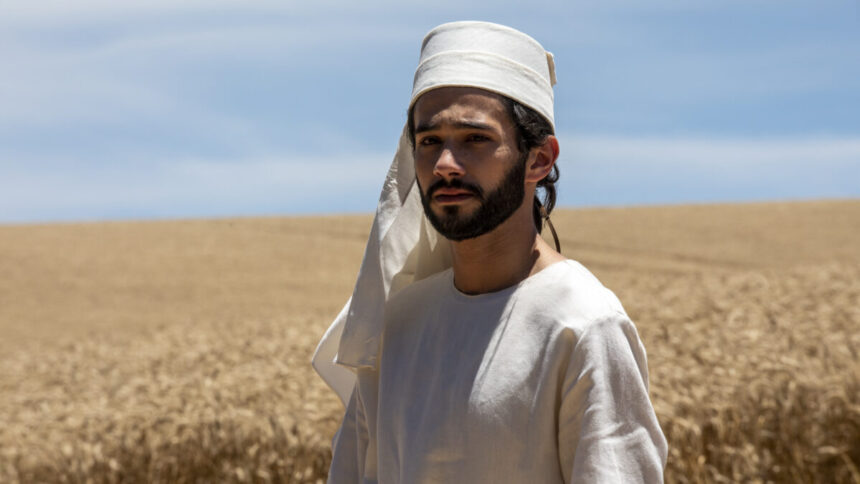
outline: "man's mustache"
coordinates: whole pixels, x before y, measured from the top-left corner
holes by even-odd
[[[470,192],[477,197],[483,199],[483,192],[479,186],[463,182],[459,178],[454,178],[449,181],[441,179],[434,183],[428,188],[426,197],[429,199],[437,190],[444,188],[449,188],[465,190]]]

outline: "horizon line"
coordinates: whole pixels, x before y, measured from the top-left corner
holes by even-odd
[[[67,225],[84,225],[163,222],[194,222],[199,221],[208,222],[265,219],[297,219],[351,217],[374,217],[374,211],[357,211],[353,212],[254,213],[189,216],[178,215],[127,217],[117,217],[69,219],[53,219],[18,221],[0,221],[0,229],[4,228]],[[567,205],[555,207],[554,211],[575,211],[650,209],[686,207],[730,206],[751,205],[836,203],[860,203],[860,196],[856,197],[812,197],[736,200],[728,200],[673,202],[663,202],[628,204]]]

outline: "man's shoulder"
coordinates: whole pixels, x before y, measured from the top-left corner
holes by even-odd
[[[535,275],[535,283],[524,286],[518,299],[525,310],[537,315],[539,319],[580,331],[591,325],[609,319],[628,318],[620,301],[611,290],[607,288],[586,268],[575,260],[568,259],[554,264]]]

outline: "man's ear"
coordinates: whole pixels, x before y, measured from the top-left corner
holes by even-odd
[[[549,175],[559,155],[559,146],[557,138],[550,134],[542,144],[533,148],[527,162],[525,178],[526,182],[537,183],[544,178]]]

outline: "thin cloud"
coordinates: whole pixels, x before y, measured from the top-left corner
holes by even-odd
[[[743,138],[583,136],[560,136],[562,154],[559,162],[562,173],[560,192],[561,205],[622,205],[794,199],[860,197],[860,187],[853,181],[860,178],[860,137],[773,137],[757,139]]]
[[[556,91],[558,126],[607,135],[562,137],[562,204],[611,204],[727,198],[833,196],[858,193],[847,181],[857,179],[857,138],[802,135],[815,132],[854,133],[858,117],[847,108],[859,93],[851,81],[860,75],[860,64],[851,60],[860,38],[842,22],[827,30],[802,15],[808,9],[831,19],[841,11],[831,4],[813,7],[796,1],[771,6],[765,1],[700,4],[681,1],[587,3],[539,2],[524,10],[514,1],[497,3],[489,14],[484,7],[450,1],[434,4],[432,12],[395,1],[243,2],[237,0],[126,2],[86,0],[79,2],[0,2],[0,141],[0,220],[211,215],[237,213],[372,210],[401,125],[421,35],[438,22],[468,17],[509,23],[532,33],[557,54],[560,82]],[[740,8],[747,16],[743,22],[732,22]],[[666,133],[701,133],[697,136],[671,136]],[[751,138],[748,133],[765,133],[773,137]]]
[[[562,146],[568,148],[571,157],[576,160],[591,160],[612,161],[651,167],[696,166],[727,170],[739,167],[750,168],[770,168],[774,165],[783,165],[821,163],[829,165],[856,164],[860,170],[860,137],[788,137],[736,138],[637,136],[595,136],[561,135]]]
[[[189,159],[154,162],[138,160],[134,166],[96,167],[70,172],[9,170],[0,182],[0,223],[40,220],[72,220],[154,216],[175,217],[304,213],[370,212],[374,209],[379,189],[394,152],[321,157],[280,155],[253,159]],[[819,137],[750,139],[745,138],[578,136],[562,136],[560,205],[605,205],[808,198],[859,197],[860,191],[853,181],[860,178],[860,138]]]
[[[374,209],[379,188],[392,158],[391,154],[365,153],[337,158],[291,157],[287,156],[256,159],[224,160],[187,159],[152,162],[138,161],[134,166],[90,167],[71,172],[20,170],[10,169],[0,181],[0,223],[39,221],[110,219],[133,217],[180,217],[327,212],[369,212]]]

